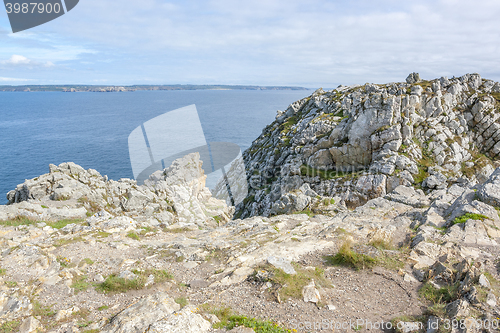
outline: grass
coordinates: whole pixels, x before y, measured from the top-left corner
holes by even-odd
[[[123,278],[118,277],[115,273],[106,278],[104,282],[101,283],[96,286],[96,290],[105,293],[119,293],[126,292],[130,290],[139,290],[144,288],[145,281],[141,278],[137,278],[130,280]]]
[[[174,233],[181,233],[190,231],[191,230],[187,227],[183,227],[181,228],[166,229],[165,231],[167,232]]]
[[[491,290],[495,296],[500,297],[500,281],[499,281],[490,273],[486,271],[483,273],[490,283],[491,287]]]
[[[150,232],[155,232],[156,230],[155,228],[151,227],[142,227],[142,230],[140,231],[140,235],[144,235]]]
[[[98,311],[102,311],[110,308],[108,307],[110,306],[104,305],[97,308]]]
[[[87,276],[83,276],[73,279],[73,284],[69,287],[74,288],[75,295],[82,291],[86,291],[91,285],[90,283],[85,280],[87,280]]]
[[[139,241],[140,239],[139,235],[136,234],[138,233],[133,232],[129,232],[126,236],[132,239]]]
[[[219,307],[205,303],[200,306],[200,310],[205,313],[214,314],[221,321],[213,325],[214,328],[223,328],[230,330],[238,326],[242,326],[252,328],[257,333],[290,333],[295,331],[283,328],[271,321],[265,321],[236,314],[228,307]]]
[[[266,266],[265,269],[270,271],[274,274],[270,279],[273,283],[283,286],[279,291],[280,296],[284,299],[288,298],[301,299],[302,297],[302,290],[313,278],[317,286],[318,285],[326,287],[332,286],[324,276],[324,270],[317,268],[313,270],[302,269],[297,265],[295,265],[296,274],[287,274],[282,270],[274,267]]]
[[[88,258],[85,258],[81,261],[83,262],[89,265],[95,264],[94,263],[94,261],[92,259]]]
[[[474,220],[478,220],[483,221],[486,219],[488,219],[488,217],[481,214],[477,214],[467,213],[457,218],[450,224],[452,225],[464,223],[468,221],[469,219]]]
[[[175,299],[175,303],[179,304],[181,308],[182,308],[189,304],[188,303],[187,299],[184,297],[179,297]]]
[[[136,270],[131,271],[138,276],[130,280],[123,278],[118,277],[115,273],[107,277],[104,282],[96,285],[96,290],[105,293],[119,293],[126,292],[130,290],[139,290],[145,288],[145,284],[149,275],[154,275],[154,283],[161,283],[172,279],[174,277],[168,271],[164,270],[151,269],[147,269],[142,271]]]
[[[293,214],[305,214],[309,216],[310,217],[316,216],[315,215],[309,208],[301,211],[294,212]]]
[[[31,218],[23,216],[18,216],[11,220],[0,221],[0,225],[7,226],[12,226],[14,227],[24,225],[34,225],[40,222]]]
[[[374,267],[377,263],[377,259],[367,255],[359,254],[352,250],[352,245],[350,241],[345,241],[342,245],[337,253],[333,256],[327,256],[325,257],[327,264],[332,265],[349,267],[358,270]]]
[[[13,281],[5,281],[5,283],[9,288],[13,288],[17,286],[17,282]]]
[[[18,321],[6,321],[8,322],[4,322],[0,327],[0,333],[6,333],[15,332],[19,327],[21,323]]]
[[[6,275],[6,269],[0,268],[0,276],[2,276]]]
[[[66,239],[58,239],[54,244],[55,247],[59,247],[74,243],[85,241],[85,240],[83,237],[79,236],[77,237]]]
[[[50,306],[45,306],[41,304],[38,300],[34,300],[32,301],[33,307],[33,313],[32,311],[33,316],[37,316],[48,317],[52,316],[57,312],[53,310],[52,310]]]
[[[106,232],[100,231],[97,234],[97,236],[101,238],[105,238],[111,235],[111,234]]]
[[[394,248],[394,246],[392,244],[392,242],[381,239],[374,239],[368,244],[380,250],[393,250]]]
[[[56,229],[60,229],[68,225],[69,224],[85,222],[84,221],[83,219],[65,219],[55,222],[51,223],[47,223],[47,225],[51,226],[51,227]]]
[[[444,309],[447,304],[461,297],[458,291],[459,283],[449,286],[443,287],[438,289],[428,282],[421,287],[418,291],[419,296],[431,302],[433,304],[429,309],[432,313],[438,316],[442,316],[444,313]]]

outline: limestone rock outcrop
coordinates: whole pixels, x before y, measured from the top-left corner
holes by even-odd
[[[237,216],[270,215],[284,211],[276,208],[276,203],[283,202],[280,207],[287,207],[293,204],[299,211],[303,205],[294,202],[308,202],[309,209],[316,204],[312,196],[310,201],[297,193],[303,184],[308,184],[314,194],[323,197],[341,197],[342,204],[351,207],[359,206],[374,198],[387,195],[399,186],[419,186],[427,192],[445,189],[454,184],[466,181],[475,184],[485,181],[499,164],[500,152],[500,83],[481,78],[477,73],[449,79],[445,77],[428,81],[421,80],[418,73],[411,73],[404,83],[373,84],[342,86],[330,91],[319,89],[310,96],[292,104],[284,111],[279,111],[274,122],[267,126],[244,154],[250,191],[245,201],[237,207]],[[493,201],[498,200],[493,185],[487,185],[480,195],[487,195]],[[300,201],[294,201],[294,194]]]
[[[128,179],[111,180],[92,169],[87,170],[71,162],[62,164],[58,166],[50,165],[50,173],[26,181],[7,194],[9,205],[0,207],[0,220],[14,219],[20,215],[37,220],[80,219],[103,211],[115,216],[124,216],[155,225],[161,224],[168,225],[175,223],[195,223],[201,226],[212,226],[229,221],[234,211],[234,207],[228,207],[224,201],[216,199],[205,186],[205,178],[198,152],[173,161],[171,166],[162,171],[158,171],[151,175],[144,185],[138,186],[136,181]]]

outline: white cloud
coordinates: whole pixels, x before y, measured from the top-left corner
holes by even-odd
[[[0,77],[0,82],[24,82],[31,81],[30,79],[16,78],[4,77]]]
[[[2,63],[9,65],[29,65],[31,62],[31,60],[21,55],[12,55],[10,59],[3,61]]]
[[[0,64],[10,66],[19,66],[31,68],[38,67],[43,67],[48,68],[56,66],[50,61],[43,62],[37,61],[32,60],[24,56],[15,54],[10,57],[10,58],[6,60],[0,61]]]

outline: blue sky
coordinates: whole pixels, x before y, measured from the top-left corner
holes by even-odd
[[[58,19],[26,31],[12,34],[5,11],[0,13],[0,84],[92,84],[119,85],[142,84],[226,84],[293,85],[313,88],[370,82],[381,83],[404,80],[408,73],[415,71],[427,79],[443,76],[456,76],[476,72],[487,78],[500,80],[499,56],[500,52],[500,0],[469,1],[454,0],[421,1],[371,0],[332,1],[324,0],[208,0],[204,1],[126,0],[81,0],[77,7]]]

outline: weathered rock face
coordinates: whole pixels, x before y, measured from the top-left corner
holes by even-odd
[[[105,211],[114,216],[126,215],[142,222],[148,222],[152,224],[195,223],[202,225],[213,225],[231,220],[234,208],[227,206],[224,201],[213,198],[210,192],[205,186],[205,177],[198,153],[193,153],[173,162],[169,168],[153,173],[143,186],[138,186],[134,180],[124,179],[117,181],[109,180],[92,169],[86,170],[71,162],[62,164],[58,166],[50,165],[50,173],[26,181],[7,194],[10,205],[0,207],[0,220],[13,219],[20,215],[39,220],[57,220],[67,218],[84,218],[100,211]]]
[[[468,74],[458,78],[442,78],[423,82],[417,73],[411,73],[405,83],[392,83],[383,85],[369,84],[362,86],[340,86],[331,92],[319,89],[310,96],[294,103],[285,111],[279,111],[275,121],[264,129],[261,135],[244,154],[250,191],[245,201],[237,207],[238,216],[269,215],[280,213],[275,207],[277,202],[293,202],[297,209],[302,208],[289,196],[306,182],[316,195],[327,197],[339,196],[347,206],[359,206],[376,197],[387,195],[400,185],[408,186],[417,185],[428,191],[445,189],[455,182],[468,181],[474,184],[485,181],[493,171],[500,156],[500,84],[482,78],[477,74]],[[492,189],[481,191],[495,201],[493,185],[488,185]],[[314,200],[310,200],[308,207],[315,204]],[[302,197],[301,202],[309,201]]]

